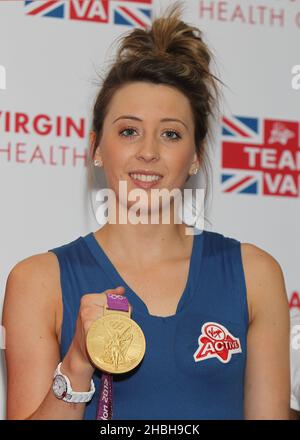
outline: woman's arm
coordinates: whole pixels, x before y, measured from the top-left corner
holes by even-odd
[[[247,339],[247,361],[245,383],[245,419],[289,419],[290,387],[289,339],[290,325],[288,302],[283,274],[280,265],[270,254],[255,246],[247,243],[242,243],[241,248],[247,290],[247,294],[250,311],[250,321]]]
[[[32,256],[18,263],[9,274],[6,285],[3,313],[3,325],[6,330],[6,349],[5,353],[7,370],[7,419],[82,419],[86,403],[73,404],[57,399],[52,390],[52,380],[54,371],[60,360],[59,347],[56,331],[56,314],[60,291],[60,280],[58,263],[55,255],[51,253],[45,253]],[[73,387],[74,391],[88,391],[93,370],[80,362],[70,349],[62,363],[62,372],[69,376]]]

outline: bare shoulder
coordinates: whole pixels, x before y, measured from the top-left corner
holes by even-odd
[[[277,273],[282,272],[279,262],[269,253],[261,248],[253,244],[249,243],[241,243],[241,249],[242,253],[243,261],[247,266],[247,267],[251,266],[255,266],[257,270],[265,269],[277,272]]]
[[[274,256],[256,245],[249,243],[241,243],[241,251],[245,277],[250,315],[250,321],[252,321],[256,313],[264,308],[265,308],[271,311],[273,307],[283,307],[285,310],[288,306],[288,302],[285,285],[284,275],[281,266]]]
[[[15,264],[11,270],[9,276],[18,272],[30,270],[38,270],[47,268],[51,269],[51,267],[54,268],[57,266],[57,259],[53,252],[46,252],[42,253],[36,254],[26,257]]]
[[[7,279],[7,284],[11,285],[12,283],[15,285],[22,284],[22,286],[33,285],[38,286],[46,291],[52,291],[52,288],[57,286],[59,279],[59,266],[56,255],[51,252],[43,252],[45,253],[36,254],[28,257],[16,263],[11,270]],[[23,291],[27,291],[27,289],[23,289]]]
[[[49,389],[53,372],[59,360],[59,343],[57,335],[57,308],[59,297],[60,282],[59,265],[55,254],[47,252],[30,256],[19,262],[13,267],[8,275],[4,299],[3,316],[2,320],[6,333],[6,343],[5,356],[7,371],[7,419],[25,419],[37,409]]]
[[[5,295],[4,300],[4,314],[8,305],[15,302],[21,304],[26,302],[27,305],[32,306],[32,310],[37,310],[42,314],[45,312],[47,319],[51,320],[52,324],[56,326],[56,315],[60,299],[60,273],[58,261],[54,253],[50,252],[45,252],[30,256],[16,263],[11,270],[7,278]]]
[[[289,415],[290,388],[289,351],[289,316],[288,301],[282,268],[276,258],[264,250],[252,244],[243,243],[241,248],[247,291],[248,303],[250,307],[249,326],[247,334],[247,361],[245,379],[245,419],[266,419],[270,420],[288,419]]]

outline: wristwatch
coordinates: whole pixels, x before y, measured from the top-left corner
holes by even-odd
[[[52,387],[54,393],[57,398],[64,401],[72,403],[80,403],[89,402],[92,398],[94,394],[95,390],[95,386],[92,378],[91,381],[91,386],[89,392],[76,392],[72,390],[70,379],[66,375],[62,374],[60,369],[62,362],[60,362],[55,370]]]

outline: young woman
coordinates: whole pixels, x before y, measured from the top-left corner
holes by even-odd
[[[252,244],[244,243],[216,232],[203,230],[188,236],[185,223],[176,223],[172,214],[170,223],[109,222],[100,229],[47,252],[29,257],[17,263],[10,273],[7,281],[3,319],[7,334],[6,358],[8,378],[7,415],[8,419],[95,419],[103,372],[92,363],[87,348],[87,331],[103,315],[109,292],[128,298],[133,319],[143,331],[146,342],[145,355],[137,367],[126,373],[113,376],[113,419],[287,419],[289,415],[289,314],[283,274],[278,262],[268,253]],[[207,168],[207,135],[216,97],[216,79],[210,71],[211,54],[202,39],[200,31],[180,20],[179,7],[175,4],[165,17],[156,18],[149,30],[135,29],[122,40],[115,63],[109,71],[95,102],[90,142],[93,165],[103,167],[108,187],[116,194],[117,213],[130,209],[120,196],[119,182],[126,182],[128,191],[143,188],[148,194],[153,189],[182,190],[189,177],[199,171],[204,173]],[[73,391],[89,398],[74,404],[58,397],[60,384],[53,388],[53,378],[60,362],[60,373],[67,378]]]

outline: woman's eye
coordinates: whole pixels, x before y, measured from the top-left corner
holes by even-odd
[[[121,135],[125,137],[133,137],[133,136],[132,134],[126,135],[125,133],[125,135],[122,133],[127,132],[131,132],[136,131],[135,129],[131,128],[127,128],[121,131],[120,132]]]
[[[167,136],[169,139],[176,140],[180,139],[181,137],[179,133],[173,130],[168,130],[164,132],[167,133],[171,133],[176,135],[176,137]]]
[[[135,136],[134,135],[133,132],[136,132],[136,129],[129,127],[128,128],[121,130],[119,133],[121,136],[130,138]],[[181,139],[181,137],[179,133],[177,131],[173,130],[167,130],[163,133],[167,133],[172,135],[171,136],[167,136],[167,138],[173,140],[177,140]],[[126,133],[127,131],[127,135]]]

